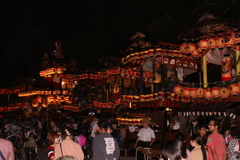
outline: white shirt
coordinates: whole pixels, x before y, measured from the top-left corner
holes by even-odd
[[[140,141],[151,142],[152,138],[155,138],[155,134],[153,130],[149,127],[146,129],[144,128],[140,129],[140,130],[137,135],[138,136]]]
[[[97,129],[97,125],[98,127],[97,120],[93,125],[91,133],[91,137],[95,137],[96,135]]]
[[[180,129],[180,125],[178,121],[177,123],[173,125],[173,130],[177,130]]]

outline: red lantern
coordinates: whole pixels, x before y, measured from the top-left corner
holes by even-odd
[[[186,46],[189,44],[186,43],[184,43],[180,45],[180,51],[182,54],[186,54],[187,50],[186,52]]]
[[[191,98],[195,99],[197,96],[196,97],[196,92],[197,88],[190,88],[190,92],[189,93]]]
[[[208,40],[207,39],[203,39],[199,41],[199,47],[201,50],[202,51],[206,51],[207,50],[209,46],[208,45]]]
[[[212,97],[216,99],[217,98],[219,98],[219,88],[217,87],[213,87],[212,90]]]
[[[234,43],[235,45],[239,45],[240,43],[240,32],[236,32],[233,36]]]
[[[203,98],[203,88],[197,88],[196,93],[196,97],[199,98]]]
[[[186,45],[186,53],[191,55],[196,51],[196,47],[195,44],[191,43],[190,43]]]
[[[208,89],[204,89],[204,98],[208,100],[212,99],[212,96],[211,89],[207,88]]]
[[[182,94],[183,90],[182,86],[178,85],[177,84],[174,88],[174,93],[180,95]]]
[[[229,89],[226,87],[222,87],[221,89],[220,87],[219,94],[220,92],[220,97],[223,99],[227,99],[228,98],[230,93],[229,94]]]
[[[240,92],[240,88],[239,90],[238,84],[234,83],[229,86],[230,94],[233,96],[237,96]]]
[[[39,99],[33,99],[32,102],[32,107],[34,107],[34,108],[38,107],[38,103],[39,105],[38,100]]]
[[[225,46],[228,48],[233,48],[234,47],[234,43],[233,36],[229,35],[227,35],[225,39]]]
[[[156,55],[159,56],[163,53],[162,52],[161,53],[162,49],[158,48],[156,50]]]
[[[154,49],[149,49],[148,54],[150,56],[154,56]]]
[[[223,37],[219,37],[216,42],[216,47],[219,48],[220,52],[221,56],[222,55],[222,51],[225,46],[225,39]]]
[[[190,96],[189,92],[190,94],[190,88],[186,87],[184,87],[183,90],[183,96],[185,97],[189,97]]]
[[[208,41],[209,48],[212,50],[212,55],[214,50],[215,50],[216,46],[216,42],[215,38],[210,38]]]

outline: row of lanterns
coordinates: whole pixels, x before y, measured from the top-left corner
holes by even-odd
[[[183,87],[180,85],[176,85],[174,88],[174,93],[172,94],[170,99],[173,100],[177,100],[177,98],[175,98],[175,95],[184,97],[185,98],[194,98],[192,99],[200,98],[204,98],[208,100],[221,98],[223,99],[227,99],[230,95],[234,97],[236,97],[240,92],[240,88],[239,84],[235,83],[233,83],[228,87],[224,87],[218,88],[220,87],[206,88],[195,88]]]
[[[217,47],[220,51],[220,54],[222,54],[222,50],[225,48],[231,49],[229,48],[234,48],[238,49],[238,47],[240,44],[240,32],[235,33],[233,32],[230,33],[227,33],[222,35],[218,35],[206,38],[201,39],[198,43],[194,44],[195,43],[183,43],[180,47],[180,52],[184,55],[194,57],[201,57],[205,55],[207,50],[212,50],[212,54],[215,52],[213,52]]]
[[[150,49],[145,51],[133,53],[129,55],[128,55],[124,58],[122,58],[122,63],[125,64],[130,63],[128,62],[136,63],[140,63],[144,62],[144,60],[150,57],[155,57],[153,56],[159,57],[163,56],[174,57],[183,57],[183,56],[179,50],[170,50],[158,48],[156,49]]]
[[[193,112],[178,112],[178,115],[181,116],[192,116],[190,115],[197,116],[201,115],[204,116],[226,116],[228,115],[234,119],[235,119],[236,115],[232,113],[226,112],[206,112],[200,111],[197,111]]]
[[[23,92],[19,92],[18,95],[19,97],[23,97],[37,95],[49,95],[54,94],[52,95],[57,95],[61,94],[61,91],[59,90],[53,90],[55,91],[47,90],[35,90],[33,91]],[[65,95],[69,95],[72,93],[67,90],[62,90],[62,94]]]
[[[138,126],[142,125],[142,120],[144,119],[140,118],[133,118],[135,119],[129,118],[116,118],[117,122],[122,125],[134,125]]]
[[[66,70],[66,68],[58,67],[60,68],[52,68],[45,70],[39,72],[41,73],[39,73],[41,77],[43,77],[55,74],[61,74],[65,71],[63,70]]]
[[[165,93],[162,91],[160,91],[160,92],[152,94],[142,95],[138,96],[126,95],[121,96],[123,97],[123,101],[132,102],[146,102],[155,101],[161,99],[163,99],[165,97]]]

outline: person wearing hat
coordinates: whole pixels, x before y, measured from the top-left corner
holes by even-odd
[[[143,126],[142,130],[141,128],[137,135],[138,136],[136,141],[135,145],[136,149],[138,147],[140,147],[144,148],[151,147],[155,140],[155,135],[154,130],[149,127],[150,121],[148,118],[144,118],[142,121]],[[138,159],[144,158],[142,154],[141,153],[140,151],[138,154]]]

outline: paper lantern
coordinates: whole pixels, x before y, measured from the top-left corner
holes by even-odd
[[[190,96],[189,92],[190,94],[190,88],[186,87],[184,87],[183,90],[183,96],[185,97],[189,97]]]
[[[173,101],[175,100],[175,95],[176,94],[172,93],[170,95],[170,100]]]
[[[222,51],[225,46],[225,39],[223,37],[219,37],[218,39],[217,37],[216,46],[218,49],[219,47],[220,53],[222,56]]]
[[[212,99],[212,96],[211,89],[207,88],[208,89],[204,89],[204,98],[208,100]]]
[[[233,36],[234,43],[235,45],[239,45],[240,43],[240,32],[236,32]]]
[[[223,99],[227,99],[229,96],[230,92],[228,88],[226,87],[222,87],[221,89],[220,87],[219,94],[220,92],[220,97]]]
[[[186,54],[186,46],[189,44],[186,43],[184,43],[180,45],[180,51],[182,54]]]
[[[53,102],[55,100],[55,96],[51,95],[49,96],[48,97],[48,102]]]
[[[174,93],[177,94],[181,95],[183,90],[183,87],[179,85],[176,85],[174,88]]]
[[[196,49],[192,54],[191,53],[192,57],[199,57],[199,52],[197,52]]]
[[[199,41],[199,47],[202,51],[206,51],[207,50],[209,46],[208,45],[208,40],[207,39],[203,39]]]
[[[165,93],[163,91],[159,91],[161,92],[158,92],[158,97],[159,99],[163,99],[165,97]]]
[[[228,34],[225,38],[225,47],[229,48],[233,48],[234,47],[234,43],[233,36],[229,35]]]
[[[32,107],[36,108],[37,106],[38,108],[39,103],[38,102],[38,98],[37,100],[36,98],[32,100]]]
[[[222,81],[224,81],[231,80],[232,78],[232,58],[228,56],[227,57],[223,57],[222,60],[222,65],[221,69],[222,67],[222,72],[221,77],[222,75]]]
[[[203,98],[203,88],[197,88],[196,91],[196,97],[199,98]]]
[[[190,89],[189,93],[191,98],[195,99],[197,96],[196,97],[196,92],[197,88],[190,88]]]
[[[230,94],[234,96],[237,96],[240,92],[240,90],[237,83],[234,83],[229,86]]]
[[[186,54],[192,55],[193,52],[196,51],[196,47],[195,44],[191,43],[190,43],[185,46],[186,50]]]
[[[162,53],[162,49],[158,48],[157,48],[155,53],[156,53],[157,56],[160,56]]]
[[[212,50],[212,54],[213,54],[213,50],[215,50],[216,46],[216,42],[215,38],[210,38],[208,41],[209,50],[210,48]]]
[[[219,94],[219,88],[217,87],[213,87],[212,90],[212,97],[216,99],[217,97],[218,99],[220,95]]]

